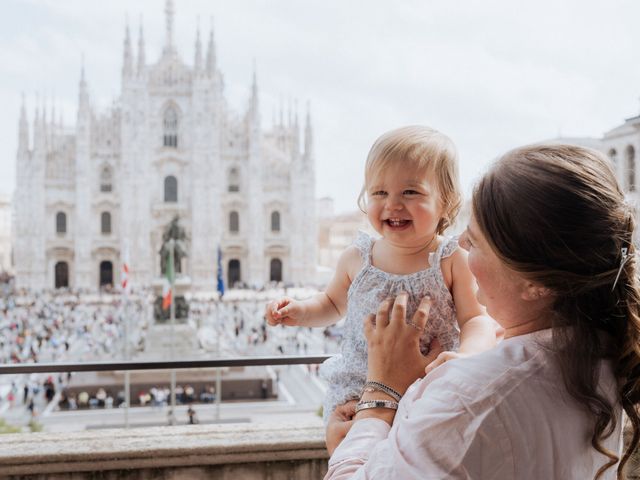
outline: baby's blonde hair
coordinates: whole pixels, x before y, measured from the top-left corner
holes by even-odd
[[[366,213],[366,193],[368,184],[377,174],[388,169],[393,166],[401,166],[408,169],[413,169],[421,175],[433,174],[443,208],[443,215],[437,227],[437,233],[441,234],[452,224],[460,209],[462,196],[459,183],[457,150],[451,139],[437,130],[424,126],[406,126],[385,133],[378,138],[373,145],[368,155],[365,167],[365,181],[358,199],[358,205],[361,210]]]

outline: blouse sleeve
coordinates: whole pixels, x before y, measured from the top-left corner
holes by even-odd
[[[469,461],[486,460],[473,453],[479,447],[478,440],[484,443],[484,432],[479,431],[489,417],[494,417],[492,408],[470,409],[465,401],[441,385],[437,388],[428,388],[428,396],[423,391],[423,396],[410,405],[398,410],[393,427],[378,419],[365,419],[357,421],[331,457],[325,480],[367,479],[384,480],[404,479],[408,480],[441,479],[470,479],[469,472],[484,468],[480,465],[468,465]],[[495,461],[502,463],[499,454]]]

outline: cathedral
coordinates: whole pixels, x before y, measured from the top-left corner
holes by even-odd
[[[128,280],[134,286],[148,286],[161,276],[160,252],[163,232],[176,216],[187,237],[187,255],[179,266],[182,275],[197,290],[215,290],[219,260],[227,288],[239,285],[260,286],[272,281],[300,284],[314,283],[316,270],[315,182],[312,126],[308,108],[303,126],[298,123],[297,111],[281,118],[270,130],[261,126],[258,85],[254,68],[251,90],[244,112],[230,110],[225,99],[223,75],[217,67],[214,36],[211,30],[205,52],[197,29],[193,64],[186,64],[173,42],[174,2],[166,0],[166,28],[163,52],[155,62],[147,62],[142,25],[134,50],[128,25],[125,32],[120,93],[108,111],[98,111],[92,104],[83,63],[80,76],[76,124],[73,130],[63,126],[52,111],[36,107],[31,133],[24,102],[20,114],[14,206],[13,251],[17,287],[40,289],[67,287],[93,290],[120,282],[122,262],[128,264]]]

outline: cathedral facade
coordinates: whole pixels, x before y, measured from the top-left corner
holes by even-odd
[[[316,270],[315,184],[313,138],[309,110],[303,125],[299,125],[296,112],[267,130],[261,127],[256,71],[245,111],[233,112],[225,101],[223,76],[217,66],[213,31],[205,49],[197,32],[193,65],[184,62],[173,42],[174,2],[167,0],[165,43],[161,56],[155,63],[146,61],[142,27],[134,50],[128,26],[125,33],[120,96],[108,111],[97,111],[92,104],[83,65],[80,77],[76,127],[66,128],[46,108],[36,108],[31,134],[24,101],[20,116],[14,205],[13,252],[17,286],[36,289],[66,287],[93,289],[119,283],[123,261],[129,266],[128,280],[135,286],[148,286],[162,274],[159,253],[165,228],[176,215],[187,234],[187,257],[179,268],[196,289],[215,289],[219,251],[226,287],[242,284],[260,286],[272,281],[313,284]]]

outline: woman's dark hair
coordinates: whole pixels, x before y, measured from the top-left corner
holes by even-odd
[[[594,417],[594,428],[591,440],[593,447],[610,459],[597,472],[595,480],[620,460],[616,477],[622,480],[625,465],[640,442],[640,418],[636,406],[640,401],[640,290],[633,238],[635,223],[633,210],[627,204],[608,161],[597,151],[570,145],[536,145],[516,149],[504,155],[478,183],[473,193],[473,212],[480,229],[497,255],[508,267],[550,290],[553,296],[552,311],[553,345],[567,390]],[[612,435],[617,426],[616,407],[598,388],[601,361],[611,360],[618,387],[618,399],[631,423],[632,437],[622,459],[602,446],[602,441]],[[628,257],[623,263],[623,249],[627,249]],[[615,282],[621,262],[624,266]]]

